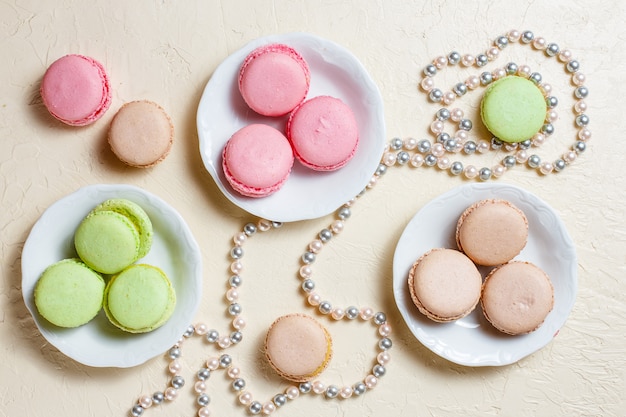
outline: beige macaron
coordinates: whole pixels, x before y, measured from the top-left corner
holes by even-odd
[[[304,314],[290,314],[278,318],[270,327],[267,333],[265,341],[265,354],[272,368],[282,377],[293,382],[303,382],[308,381],[317,376],[327,367],[332,357],[332,340],[326,328],[312,317]]]
[[[484,282],[482,290],[481,305],[484,314],[488,321],[497,329],[507,334],[516,335],[528,333],[535,330],[542,324],[554,305],[554,292],[552,284],[547,274],[542,269],[529,262],[513,261],[496,268],[489,273]]]
[[[509,201],[498,199],[485,199],[477,202],[468,207],[462,214],[458,220],[456,228],[456,241],[459,249],[477,264],[485,266],[495,266],[508,262],[518,255],[525,246],[528,238],[528,222],[524,213]]]
[[[108,142],[113,152],[121,161],[130,166],[142,168],[149,168],[163,161],[169,153],[173,143],[174,129],[170,119],[166,112],[156,103],[145,100],[128,102],[121,107],[112,120],[108,134]]]
[[[409,272],[408,283],[411,299],[420,312],[432,320],[439,322],[447,322],[459,319],[468,315],[475,308],[479,301],[482,281],[482,277],[475,264],[465,255],[461,252],[453,249],[437,248],[425,253],[415,262]]]

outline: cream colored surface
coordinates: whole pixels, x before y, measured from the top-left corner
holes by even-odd
[[[105,1],[6,1],[0,2],[0,78],[0,172],[2,263],[0,291],[0,416],[127,416],[138,396],[166,388],[166,361],[160,357],[131,369],[87,368],[63,356],[40,335],[21,298],[20,250],[33,224],[50,204],[81,186],[98,183],[132,183],[158,195],[182,213],[202,248],[205,276],[203,302],[196,318],[223,332],[228,326],[224,300],[232,235],[252,218],[225,199],[201,164],[194,115],[203,88],[218,64],[234,51],[259,36],[296,31],[307,31],[342,44],[360,59],[378,85],[385,102],[387,137],[425,137],[435,109],[417,88],[422,68],[436,56],[455,50],[476,54],[485,50],[497,36],[511,29],[528,29],[574,52],[588,78],[590,127],[594,136],[586,153],[563,173],[546,177],[518,167],[497,181],[518,185],[542,197],[561,215],[578,250],[579,291],[574,311],[556,338],[545,348],[511,366],[491,368],[459,367],[431,353],[414,339],[398,313],[392,296],[391,267],[395,245],[407,221],[429,200],[464,182],[433,169],[394,168],[356,205],[343,233],[321,252],[314,266],[318,291],[337,305],[368,305],[386,312],[394,330],[391,364],[373,392],[344,401],[329,401],[310,395],[287,405],[276,415],[327,416],[620,416],[626,414],[626,305],[624,207],[626,203],[623,134],[626,124],[621,107],[626,90],[622,70],[626,64],[626,5],[616,0],[594,4],[582,1],[433,2],[381,1]],[[332,221],[330,217],[287,225],[280,230],[256,237],[246,244],[241,300],[248,323],[242,344],[230,350],[255,396],[265,401],[287,386],[268,368],[260,349],[267,327],[277,316],[292,312],[314,313],[302,301],[297,274],[301,255],[310,240]],[[113,92],[112,107],[99,122],[85,128],[65,127],[48,115],[38,95],[39,82],[48,65],[67,52],[97,57],[109,71]],[[126,167],[112,154],[105,140],[108,125],[120,105],[139,98],[158,102],[173,119],[176,138],[171,153],[163,163],[147,171]],[[354,383],[372,369],[378,336],[373,326],[344,321],[328,325],[335,347],[334,359],[322,379],[341,385]],[[560,65],[525,46],[508,47],[498,62],[526,62],[552,84],[560,100],[557,132],[538,153],[554,160],[573,142],[575,133],[570,110],[572,89]],[[148,410],[143,416],[194,415],[197,409],[192,386],[196,370],[214,350],[197,339],[185,347],[183,374],[188,381],[175,402]],[[213,415],[244,415],[224,374],[216,374],[208,383]],[[468,74],[448,70],[436,78],[438,85],[449,86]],[[478,93],[462,99],[471,115],[477,116]]]

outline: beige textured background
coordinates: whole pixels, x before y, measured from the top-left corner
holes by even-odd
[[[519,167],[498,181],[522,186],[545,200],[560,214],[577,247],[579,267],[579,290],[575,308],[561,333],[546,348],[508,367],[470,368],[454,365],[430,352],[414,339],[395,308],[391,289],[392,259],[396,243],[409,218],[428,201],[463,182],[432,169],[394,169],[357,205],[344,233],[317,258],[319,290],[337,303],[367,305],[386,312],[394,328],[392,360],[378,387],[367,395],[345,401],[328,401],[309,395],[280,410],[278,415],[375,416],[626,416],[626,310],[624,206],[626,201],[623,101],[626,91],[623,75],[626,64],[626,5],[620,0],[593,3],[579,0],[482,2],[385,0],[321,1],[189,1],[157,0],[147,1],[3,0],[0,4],[0,188],[1,203],[0,356],[0,416],[125,416],[139,395],[164,388],[166,361],[160,357],[132,369],[95,369],[78,364],[59,353],[39,333],[21,298],[21,248],[34,222],[50,204],[84,185],[100,183],[132,183],[160,196],[182,214],[202,248],[205,276],[203,300],[197,317],[219,329],[227,328],[223,299],[231,238],[251,217],[224,199],[200,161],[194,115],[203,87],[221,61],[249,41],[268,34],[305,31],[333,40],[351,50],[364,64],[384,96],[387,137],[424,137],[435,110],[416,87],[421,69],[436,56],[454,49],[475,54],[484,51],[495,37],[511,29],[530,30],[573,51],[588,78],[592,140],[585,155],[562,174],[543,177]],[[249,322],[243,343],[231,351],[257,397],[268,398],[286,386],[261,362],[260,343],[268,325],[279,315],[294,311],[310,312],[301,299],[296,276],[301,252],[330,217],[290,225],[250,242],[245,259],[247,281],[241,297]],[[83,129],[64,127],[49,117],[36,92],[47,65],[66,53],[80,53],[98,58],[109,71],[113,90],[112,108],[98,123]],[[137,99],[155,100],[167,110],[175,123],[176,143],[169,157],[153,170],[137,170],[124,167],[112,155],[104,140],[109,122],[122,103]],[[338,351],[324,379],[350,383],[361,377],[372,364],[374,339],[371,327],[341,324],[331,325]],[[515,62],[527,62],[555,86],[562,101],[556,137],[539,153],[553,159],[573,142],[574,130],[567,102],[572,90],[561,68],[530,49],[517,46],[506,50]],[[144,415],[194,415],[196,408],[191,387],[195,370],[212,350],[193,342],[185,351],[187,385],[176,402],[148,410]],[[209,381],[213,415],[244,415],[222,374]],[[437,81],[446,86],[461,76],[451,71]]]

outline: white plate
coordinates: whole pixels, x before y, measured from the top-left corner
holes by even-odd
[[[559,216],[542,200],[521,188],[502,184],[470,184],[451,190],[425,205],[408,224],[399,241],[395,252],[393,266],[393,282],[395,299],[402,316],[417,339],[435,353],[453,362],[468,366],[497,366],[511,364],[540,349],[550,342],[564,324],[573,306],[577,290],[577,265],[575,248]],[[554,308],[539,329],[527,335],[511,336],[498,332],[486,321],[479,306],[469,316],[450,323],[437,323],[423,316],[413,304],[409,294],[407,282],[408,273],[413,263],[425,252],[436,247],[456,248],[455,237],[456,222],[463,211],[475,201],[497,197],[510,201],[526,214],[529,225],[529,235],[527,245],[516,258],[534,263],[545,271],[551,279],[555,292],[555,303]],[[488,272],[488,268],[481,268],[483,276]]]
[[[202,276],[201,255],[196,242],[184,220],[173,208],[159,198],[139,188],[128,185],[92,185],[80,189],[56,202],[47,209],[33,227],[25,243],[22,254],[22,291],[25,302],[43,336],[63,353],[78,362],[95,367],[131,367],[142,363],[166,351],[178,340],[192,321],[200,301],[202,290]],[[92,321],[78,328],[67,329],[54,326],[40,316],[34,303],[33,293],[37,280],[46,267],[63,259],[77,256],[73,244],[74,233],[79,224],[92,208],[109,198],[124,198],[139,204],[151,218],[154,231],[153,245],[150,251],[140,262],[158,266],[168,275],[176,292],[177,302],[173,315],[163,326],[151,332],[142,334],[132,334],[121,331],[110,324],[102,310]]]
[[[322,217],[332,212],[364,189],[379,164],[386,142],[382,99],[378,89],[360,62],[349,51],[334,43],[306,33],[293,33],[265,37],[253,41],[231,55],[217,68],[206,86],[200,101],[197,114],[197,125],[202,159],[206,168],[226,197],[236,205],[254,215],[274,221],[288,222]],[[296,161],[290,176],[282,188],[272,195],[261,198],[244,197],[231,188],[222,171],[222,148],[234,132],[250,123],[265,123],[283,131],[288,116],[274,118],[261,116],[247,107],[238,90],[238,71],[245,57],[255,48],[269,43],[284,43],[296,49],[308,63],[311,73],[311,83],[307,99],[320,95],[331,95],[344,101],[354,112],[359,128],[360,139],[356,154],[346,166],[334,172],[316,172],[306,168]]]

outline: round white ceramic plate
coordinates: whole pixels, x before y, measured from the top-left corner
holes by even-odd
[[[253,41],[231,55],[217,68],[206,86],[200,101],[197,114],[197,123],[200,151],[204,165],[226,197],[239,207],[254,215],[274,221],[286,222],[318,218],[330,213],[364,189],[379,164],[386,142],[382,99],[379,90],[357,58],[346,49],[330,41],[305,33],[291,33],[260,38]],[[261,116],[247,107],[238,90],[238,71],[245,57],[255,48],[269,43],[284,43],[296,49],[308,63],[311,73],[310,89],[306,99],[321,95],[331,95],[344,101],[354,112],[359,128],[359,144],[355,155],[347,165],[333,172],[318,172],[308,169],[296,161],[288,179],[280,190],[269,196],[261,198],[245,197],[233,190],[224,176],[222,168],[222,149],[234,132],[251,123],[265,123],[284,132],[287,116],[275,118]]]
[[[34,225],[25,243],[22,254],[22,289],[25,302],[43,336],[64,354],[81,363],[96,367],[130,367],[138,365],[166,351],[178,340],[192,321],[200,301],[202,292],[202,276],[201,255],[197,244],[188,227],[178,212],[158,197],[134,186],[126,185],[94,185],[81,188],[51,205]],[[157,265],[168,275],[176,292],[177,300],[176,308],[170,319],[160,328],[144,334],[131,334],[122,331],[111,325],[102,311],[90,322],[77,328],[69,329],[57,327],[40,316],[35,305],[33,296],[36,283],[45,268],[62,259],[77,256],[73,244],[74,232],[84,217],[98,204],[109,198],[124,198],[139,204],[147,213],[153,224],[154,236],[151,251],[138,262]]]
[[[395,300],[402,315],[408,326],[418,340],[435,353],[453,362],[468,366],[497,366],[511,364],[542,348],[555,337],[565,322],[574,304],[577,290],[577,265],[575,248],[561,220],[549,205],[534,195],[520,188],[509,185],[485,183],[465,185],[447,192],[424,206],[411,220],[401,236],[395,252],[393,264],[393,281]],[[455,231],[458,218],[467,207],[477,200],[498,198],[510,201],[526,214],[529,225],[529,235],[527,245],[515,259],[533,262],[548,274],[554,287],[555,304],[553,309],[539,329],[527,335],[509,336],[494,329],[485,319],[479,305],[469,316],[450,323],[437,323],[423,316],[412,303],[407,286],[408,273],[413,263],[425,252],[435,247],[456,248]],[[484,277],[488,268],[480,268]]]

